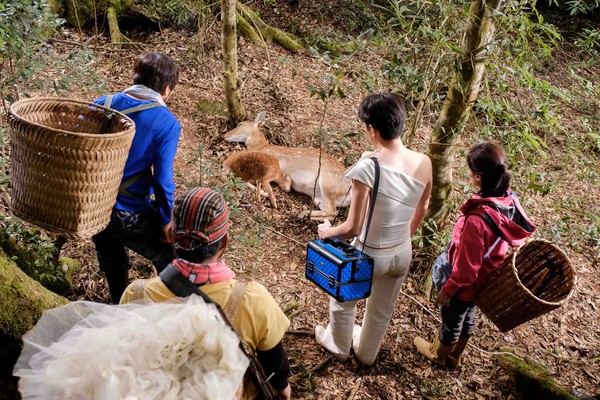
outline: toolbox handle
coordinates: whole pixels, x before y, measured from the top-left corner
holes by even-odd
[[[336,239],[332,239],[328,238],[323,240],[323,243],[329,244],[337,248],[343,252],[345,256],[352,256],[356,253],[356,248],[347,242],[343,240]]]

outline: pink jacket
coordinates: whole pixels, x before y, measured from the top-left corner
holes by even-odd
[[[461,207],[461,215],[455,225],[449,250],[449,260],[453,267],[450,277],[441,289],[447,296],[452,297],[458,292],[458,299],[465,301],[474,301],[476,294],[476,287],[485,281],[488,275],[500,266],[508,250],[509,246],[516,247],[521,244],[536,231],[536,227],[530,221],[513,192],[509,191],[507,197],[481,198],[476,194]],[[482,216],[484,211],[488,214],[498,227],[505,240],[498,237]],[[493,203],[494,206],[484,203]]]

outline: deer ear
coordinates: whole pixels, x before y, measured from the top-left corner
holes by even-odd
[[[258,125],[263,122],[264,122],[266,114],[266,111],[261,111],[257,116],[255,119],[254,123],[257,125]]]

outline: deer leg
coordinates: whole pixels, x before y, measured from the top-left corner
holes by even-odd
[[[260,198],[261,186],[261,182],[257,180],[256,183],[256,199],[257,203],[260,203]]]
[[[247,186],[253,190],[259,190],[261,196],[266,197],[268,197],[268,193],[264,192],[266,191],[261,190],[255,185],[249,182],[247,182]]]
[[[331,188],[326,185],[324,179],[319,179],[319,188],[321,195],[321,199],[315,198],[315,202],[318,206],[320,210],[315,210],[311,211],[309,215],[311,220],[319,221],[323,221],[325,218],[329,218],[330,220],[336,216],[336,208],[335,195],[331,192]]]
[[[270,202],[273,207],[273,208],[277,209],[277,205],[276,200],[274,195],[273,190],[270,184],[271,183],[267,181],[263,181],[262,183],[268,193]]]

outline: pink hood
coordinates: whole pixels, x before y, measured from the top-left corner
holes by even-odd
[[[449,254],[449,259],[453,267],[451,276],[441,289],[450,297],[458,294],[458,298],[464,301],[473,301],[476,293],[476,286],[484,281],[489,274],[497,268],[503,261],[509,246],[516,247],[520,245],[535,232],[536,228],[527,216],[514,193],[509,191],[506,197],[482,198],[476,194],[461,207],[462,215],[458,218],[453,231]],[[482,216],[485,212],[499,229],[497,231],[490,226]]]

